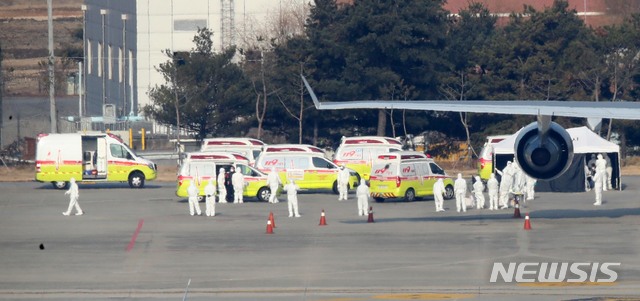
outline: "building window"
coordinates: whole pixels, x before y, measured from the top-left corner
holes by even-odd
[[[113,56],[112,45],[109,45],[108,48],[108,61],[107,68],[108,76],[109,80],[112,80],[113,74],[113,67],[112,60]]]
[[[98,77],[102,77],[103,73],[103,47],[101,42],[99,42],[98,47],[98,68],[97,73],[98,71]]]
[[[90,74],[92,73],[92,49],[91,44],[92,44],[90,40],[87,40],[87,67],[87,73]]]
[[[174,31],[185,31],[194,32],[198,30],[198,28],[203,28],[207,27],[207,20],[205,19],[186,19],[184,20],[174,20]]]
[[[123,49],[121,48],[119,48],[118,63],[118,74],[119,82],[122,83],[123,81],[123,68],[124,64],[123,63]]]

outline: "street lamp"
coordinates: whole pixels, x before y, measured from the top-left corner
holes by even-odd
[[[80,118],[81,120],[86,111],[86,91],[85,93],[86,85],[86,76],[88,75],[85,71],[87,67],[86,48],[87,47],[86,40],[86,12],[88,8],[87,5],[81,5],[81,9],[83,13],[83,58],[82,67],[80,71],[82,80],[81,85],[81,91],[78,92],[83,94],[80,97],[79,110]]]
[[[120,63],[122,73],[122,77],[120,79],[122,82],[123,97],[123,101],[122,110],[123,114],[126,114],[127,98],[127,91],[126,86],[127,80],[126,82],[127,76],[126,78],[127,69],[125,61],[126,51],[126,22],[128,18],[127,14],[121,14],[121,18],[123,22],[122,37],[123,37],[122,44],[122,55]]]
[[[105,80],[106,56],[107,54],[105,50],[106,49],[105,28],[105,16],[107,13],[107,9],[101,9],[100,11],[102,22],[102,43],[100,51],[102,56],[99,63],[101,67],[100,74],[102,78],[102,94],[103,116],[104,114],[104,106],[106,103],[106,78]]]

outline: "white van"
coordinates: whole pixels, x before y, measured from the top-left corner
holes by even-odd
[[[307,144],[274,144],[270,145],[263,146],[263,152],[303,152],[314,153],[324,155],[325,151],[315,146]]]
[[[395,138],[374,136],[362,136],[360,137],[342,137],[340,146],[337,148],[333,162],[338,165],[343,165],[357,172],[359,176],[367,180],[370,178],[371,167],[373,162],[379,154],[397,151],[402,151],[402,143]]]
[[[283,183],[288,183],[290,179],[295,181],[298,186],[302,189],[317,190],[333,190],[337,195],[337,176],[339,171],[339,167],[324,157],[324,153],[308,152],[292,152],[284,150],[283,151],[267,152],[263,152],[258,158],[256,162],[256,167],[264,173],[269,173],[273,168],[277,171]],[[354,188],[359,184],[358,179],[354,171],[350,171],[349,187]]]
[[[140,188],[144,186],[146,180],[154,180],[157,176],[157,169],[156,164],[138,156],[124,144],[120,138],[112,134],[89,134],[69,133],[67,134],[42,134],[38,136],[36,155],[36,181],[43,182],[51,182],[55,188],[62,189],[66,188],[70,179],[74,177],[77,182],[128,182],[131,188]]]
[[[378,155],[377,159],[373,165],[370,180],[370,192],[372,197],[377,201],[384,201],[385,199],[402,198],[406,201],[413,201],[417,198],[428,196],[433,196],[433,187],[435,183],[439,178],[443,179],[445,187],[445,199],[451,199],[454,195],[454,181],[433,160],[421,152],[409,151],[402,151],[383,154]]]
[[[212,177],[217,186],[216,179],[220,169],[223,168],[228,172],[232,168],[239,169],[244,176],[246,186],[243,191],[243,196],[252,198],[255,197],[261,201],[268,201],[271,191],[267,184],[267,175],[249,165],[249,160],[240,154],[228,152],[195,152],[191,153],[187,153],[179,172],[177,182],[176,195],[180,197],[188,197],[187,189],[192,181],[196,181],[196,185],[199,189],[199,195],[204,197],[204,189]]]
[[[257,158],[266,144],[260,140],[252,138],[241,138],[230,137],[226,138],[205,138],[202,143],[200,151],[203,152],[233,152],[241,154],[249,159],[250,165],[254,166],[256,158]]]

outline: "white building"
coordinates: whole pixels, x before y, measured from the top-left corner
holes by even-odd
[[[248,19],[259,20],[266,18],[268,13],[277,12],[283,0],[191,0],[187,1],[169,0],[86,0],[83,6],[85,33],[85,60],[84,67],[86,94],[84,102],[84,116],[103,116],[102,108],[104,104],[115,104],[117,117],[138,115],[140,109],[151,102],[148,95],[150,89],[166,81],[156,69],[161,63],[167,62],[168,58],[163,51],[168,50],[172,52],[189,51],[194,47],[193,40],[198,28],[206,27],[213,31],[214,48],[220,51],[222,40],[227,45],[235,44],[234,37],[238,35],[239,30],[249,30],[251,22],[242,22]]]

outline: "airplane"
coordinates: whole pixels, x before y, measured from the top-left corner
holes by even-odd
[[[394,101],[390,100],[363,100],[332,102],[320,102],[305,77],[301,76],[317,110],[365,109],[389,109],[422,110],[454,112],[488,113],[518,115],[532,115],[537,116],[537,121],[531,123],[520,130],[515,142],[514,153],[517,161],[527,175],[540,180],[552,180],[563,174],[569,167],[573,158],[573,144],[570,136],[564,128],[550,119],[554,116],[579,117],[591,119],[609,118],[614,119],[640,120],[640,102],[597,102],[573,101],[509,100],[494,101],[482,100],[451,101],[437,100]]]

